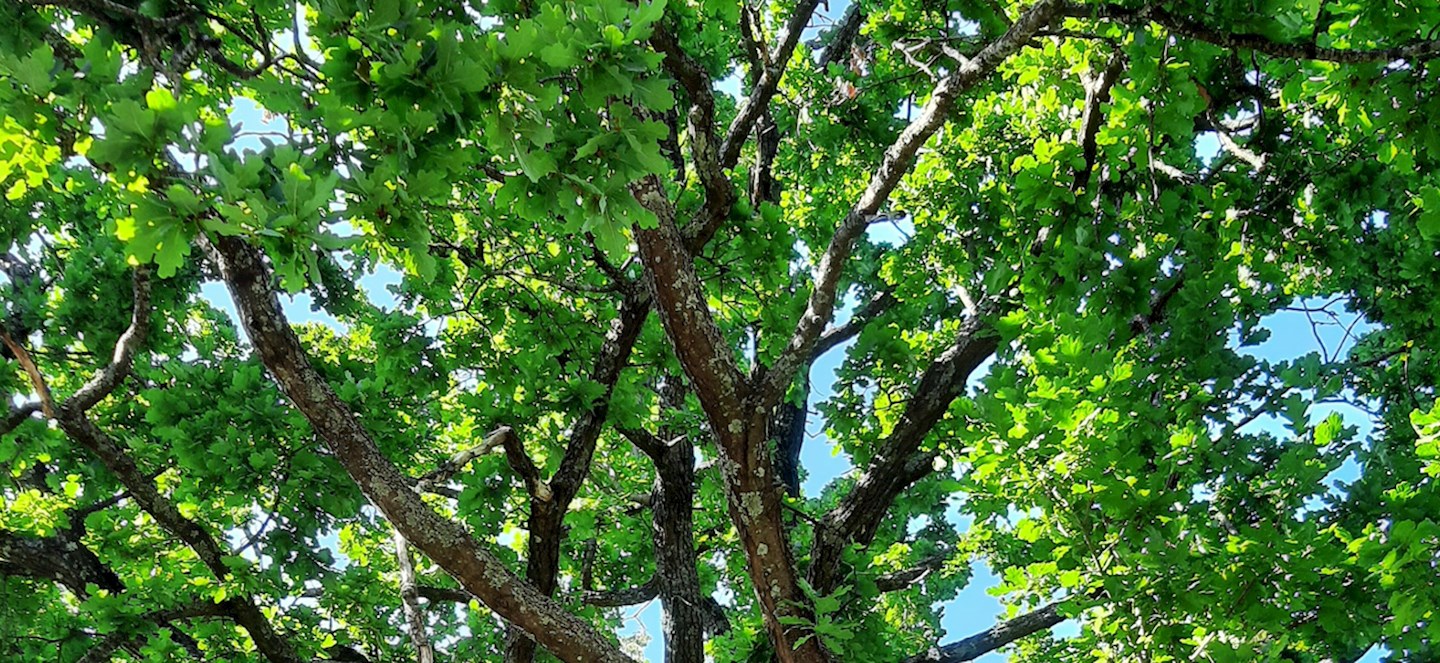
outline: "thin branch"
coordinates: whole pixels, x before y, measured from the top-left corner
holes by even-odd
[[[149,269],[143,266],[136,269],[133,276],[132,320],[117,342],[110,363],[94,376],[65,403],[65,408],[84,413],[114,390],[130,369],[139,345],[149,332],[150,302],[150,288]]]
[[[37,413],[42,412],[43,407],[41,403],[37,402],[27,402],[17,406],[12,406],[9,411],[0,422],[0,436],[6,435]]]
[[[419,596],[408,542],[398,530],[393,530],[392,538],[395,548],[399,578],[399,588],[404,612],[411,641],[416,650],[416,663],[435,663],[434,649],[430,641],[424,612],[419,603]]]
[[[1118,52],[1111,56],[1103,69],[1099,71],[1095,77],[1085,82],[1086,94],[1081,125],[1081,145],[1084,162],[1082,167],[1077,169],[1071,191],[1079,191],[1086,188],[1098,157],[1097,133],[1104,122],[1103,105],[1109,103],[1111,90],[1125,66],[1125,56]]]
[[[667,444],[656,436],[648,431],[639,428],[623,427],[617,430],[637,448],[652,459],[658,459],[664,455]]]
[[[949,554],[941,552],[927,557],[911,567],[883,574],[875,578],[876,587],[881,592],[891,592],[905,589],[922,580],[941,567],[950,558]]]
[[[41,410],[47,419],[56,417],[57,408],[44,376],[39,370],[30,354],[22,344],[11,337],[4,329],[0,326],[0,340],[9,351],[25,372],[30,380],[39,400]]]
[[[416,481],[416,489],[423,492],[429,491],[441,484],[449,482],[459,472],[473,460],[489,453],[502,445],[505,436],[514,433],[509,427],[503,426],[488,434],[480,444],[462,450],[456,453]]]
[[[769,56],[770,65],[762,74],[739,109],[720,148],[720,165],[725,168],[731,168],[737,163],[743,145],[763,112],[767,109],[798,43],[801,35],[818,5],[820,0],[799,0],[791,17],[774,50]]]
[[[633,587],[605,590],[585,591],[582,595],[582,601],[587,604],[599,607],[621,607],[640,604],[655,599],[658,595],[658,583],[653,578],[644,584]]]
[[[817,340],[811,354],[811,360],[813,361],[835,347],[855,337],[872,321],[893,307],[897,302],[892,292],[887,290],[878,293],[854,312],[844,324],[826,329]]]
[[[172,622],[197,618],[226,616],[235,608],[234,604],[227,600],[219,603],[211,601],[198,601],[191,605],[175,608],[154,611],[138,616],[142,620],[152,622],[160,626],[170,626]],[[121,628],[101,639],[80,658],[76,663],[103,663],[111,661],[115,650],[141,642],[137,637],[133,629]]]
[[[1230,130],[1221,122],[1217,119],[1212,110],[1206,109],[1206,117],[1215,130],[1220,145],[1229,153],[1248,164],[1258,173],[1265,170],[1266,164],[1266,157],[1255,152],[1235,140]]]
[[[808,358],[821,331],[829,322],[836,306],[837,292],[844,266],[859,238],[912,165],[920,148],[942,126],[961,94],[985,78],[1010,56],[1025,46],[1034,34],[1054,19],[1060,7],[1058,0],[1041,0],[1031,8],[1002,35],[944,78],[933,91],[929,101],[889,148],[863,194],[839,225],[815,272],[814,283],[806,308],[785,350],[776,360],[759,388],[758,402],[765,407],[777,402],[793,379],[802,362]]]

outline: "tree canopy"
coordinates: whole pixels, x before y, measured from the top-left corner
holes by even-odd
[[[1391,0],[774,0],[5,0],[0,3],[0,252],[5,415],[0,431],[0,659],[32,661],[629,661],[644,655],[618,635],[624,606],[660,601],[666,662],[966,661],[1002,648],[1016,661],[1354,661],[1373,648],[1394,660],[1432,660],[1440,633],[1440,410],[1434,406],[1440,373],[1440,4]],[[941,635],[940,616],[982,562],[995,570],[1006,613],[972,636]],[[1261,321],[1285,308],[1352,323],[1337,347],[1306,337],[1270,340],[1319,349],[1282,362],[1246,352],[1272,333]],[[849,470],[806,492],[802,447],[829,443]],[[1316,406],[1346,402],[1374,421],[1364,432]],[[836,367],[826,394],[811,388],[816,362]]]

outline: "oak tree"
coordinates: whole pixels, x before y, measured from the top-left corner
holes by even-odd
[[[0,255],[5,415],[0,444],[0,658],[32,661],[628,661],[642,655],[617,635],[624,606],[660,601],[665,661],[964,661],[1004,648],[1017,661],[1354,661],[1377,645],[1394,660],[1430,660],[1440,628],[1440,463],[1436,314],[1440,314],[1440,4],[1391,0],[774,0],[6,0],[0,3]],[[972,637],[941,636],[940,617],[982,562],[995,570],[1006,613]],[[1306,337],[1270,340],[1319,349],[1276,361],[1246,351],[1271,334],[1263,320],[1286,308],[1349,324],[1337,348]],[[1375,422],[1363,431],[1319,407],[1339,400]],[[803,447],[828,444],[841,460],[801,463]]]

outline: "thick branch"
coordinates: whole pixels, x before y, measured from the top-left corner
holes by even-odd
[[[1208,24],[1188,15],[1178,15],[1151,3],[1146,3],[1138,7],[1128,7],[1112,3],[1097,5],[1067,3],[1064,8],[1065,15],[1077,18],[1107,19],[1137,27],[1144,27],[1154,23],[1177,35],[1213,44],[1222,48],[1250,50],[1275,57],[1298,60],[1315,60],[1349,64],[1370,63],[1385,63],[1401,60],[1423,60],[1440,56],[1440,39],[1419,40],[1393,47],[1368,49],[1341,49],[1321,47],[1312,40],[1301,43],[1280,42],[1262,35],[1240,32]]]
[[[369,499],[406,539],[452,575],[461,585],[506,620],[525,630],[554,654],[566,661],[617,662],[630,661],[609,639],[510,572],[503,562],[471,536],[461,524],[437,514],[410,488],[405,477],[382,455],[367,431],[314,368],[281,309],[272,286],[272,276],[257,250],[238,238],[220,238],[209,243],[243,323],[262,360],[281,387]]]
[[[1022,638],[1053,627],[1066,619],[1059,611],[1060,603],[1052,603],[1030,612],[1000,623],[987,630],[954,643],[931,649],[924,653],[907,659],[905,663],[959,663],[973,660]]]
[[[869,545],[895,498],[913,482],[933,471],[932,454],[920,452],[925,437],[944,416],[952,402],[963,392],[967,377],[997,350],[997,338],[987,317],[976,316],[967,320],[955,342],[928,366],[915,388],[903,414],[853,488],[824,519],[825,525],[819,530],[810,570],[811,582],[820,593],[827,593],[836,587],[845,574],[841,553],[851,544]]]
[[[125,589],[118,575],[101,561],[90,549],[82,544],[72,529],[62,529],[47,537],[34,537],[0,529],[0,575],[21,576],[49,580],[60,584],[82,599],[89,595],[88,584],[118,594]]]
[[[704,643],[707,621],[697,568],[697,554],[694,541],[695,451],[689,442],[678,442],[666,445],[658,456],[654,457],[657,475],[653,483],[652,518],[651,524],[656,570],[655,583],[665,611],[665,618],[662,623],[666,663],[704,663]]]
[[[771,405],[778,401],[802,364],[809,357],[819,335],[833,315],[842,272],[856,242],[912,165],[920,148],[943,124],[961,94],[985,78],[1010,56],[1021,49],[1036,32],[1050,23],[1060,6],[1057,0],[1041,0],[1012,25],[1008,31],[942,79],[919,114],[888,149],[865,191],[840,224],[816,269],[813,288],[805,310],[786,348],[765,376],[759,391],[759,404]]]
[[[698,398],[720,446],[725,465],[725,488],[731,519],[737,529],[748,560],[747,570],[761,605],[767,630],[782,663],[797,661],[820,663],[827,658],[816,639],[802,625],[808,618],[806,597],[800,589],[784,527],[781,501],[773,478],[767,440],[768,408],[754,407],[731,350],[717,327],[673,217],[673,210],[657,177],[651,176],[631,186],[636,199],[659,219],[655,229],[636,228],[635,236],[666,334]]]
[[[637,200],[659,220],[654,229],[636,228],[635,236],[662,322],[673,343],[676,354],[713,426],[728,428],[741,415],[744,382],[733,355],[721,334],[709,309],[705,294],[675,223],[673,207],[666,197],[662,184],[657,177],[651,176],[631,186]]]

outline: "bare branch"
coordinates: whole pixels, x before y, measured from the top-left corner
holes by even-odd
[[[58,410],[43,374],[39,370],[32,357],[20,342],[13,338],[0,326],[0,340],[21,366],[29,378],[38,397],[41,410],[47,418],[54,418]]]
[[[38,402],[29,402],[16,406],[12,406],[9,411],[0,422],[0,436],[6,435],[12,431],[34,415],[42,411],[42,403]]]
[[[125,588],[119,576],[82,543],[73,529],[61,529],[46,537],[37,537],[0,529],[0,575],[32,577],[57,582],[81,599],[88,597],[87,585],[92,585],[113,593],[123,592]]]
[[[476,598],[464,589],[432,587],[434,586],[418,585],[417,592],[419,596],[431,602],[444,602],[467,603]]]
[[[540,477],[538,469],[524,448],[518,436],[508,427],[502,427],[499,431],[502,445],[508,462],[512,468],[521,478],[524,482],[527,490],[535,500],[546,502],[552,501],[554,496],[549,484]]]
[[[650,432],[639,428],[624,427],[617,430],[642,452],[653,459],[657,459],[664,455],[667,444]]]
[[[582,600],[585,604],[601,607],[621,607],[640,604],[655,599],[658,594],[658,585],[653,578],[643,584],[633,587],[605,590],[585,591],[582,596]]]
[[[890,592],[903,590],[922,580],[943,565],[951,556],[947,553],[942,552],[926,557],[915,565],[901,570],[883,574],[875,578],[875,583],[879,592]]]
[[[825,330],[817,340],[811,354],[811,361],[817,359],[833,348],[855,337],[873,320],[893,307],[897,301],[892,292],[887,290],[877,294],[855,311],[846,323]]]
[[[1264,155],[1257,153],[1236,141],[1233,136],[1231,131],[1221,122],[1216,117],[1213,110],[1207,109],[1206,114],[1207,118],[1215,130],[1218,140],[1222,148],[1237,158],[1251,166],[1257,174],[1265,170],[1267,161]]]
[[[502,445],[505,436],[514,434],[509,427],[501,427],[487,435],[480,444],[458,451],[448,459],[416,481],[416,489],[422,491],[429,491],[434,487],[452,480],[454,476],[473,460],[489,453]]]

